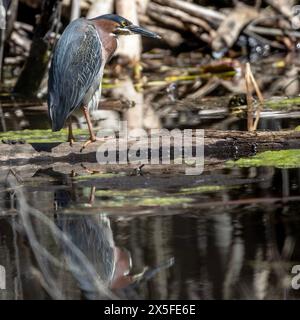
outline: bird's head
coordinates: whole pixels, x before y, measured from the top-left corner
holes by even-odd
[[[103,15],[96,18],[94,19],[104,20],[108,20],[112,22],[111,25],[111,33],[115,35],[115,36],[124,35],[132,35],[136,34],[148,37],[159,39],[161,38],[159,35],[146,29],[139,26],[135,25],[131,22],[125,18],[115,14],[106,14],[108,15]]]

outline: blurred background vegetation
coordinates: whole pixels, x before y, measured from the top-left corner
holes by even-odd
[[[231,112],[232,96],[239,106],[245,104],[243,97],[235,96],[246,92],[244,76],[245,62],[250,61],[259,86],[266,99],[275,95],[290,96],[298,95],[299,90],[298,71],[298,62],[294,58],[299,48],[300,26],[297,1],[285,0],[228,1],[144,0],[3,0],[1,14],[2,28],[0,44],[1,78],[1,100],[0,111],[2,131],[32,128],[44,129],[49,127],[46,110],[47,74],[53,49],[62,32],[69,22],[79,17],[90,18],[108,13],[117,13],[161,35],[162,40],[142,39],[138,37],[121,37],[118,52],[106,69],[103,84],[103,94],[104,98],[94,116],[95,125],[101,128],[115,128],[120,119],[128,120],[130,128],[151,128],[207,125],[199,117],[199,112],[209,112],[213,109],[218,119]],[[207,101],[203,103],[203,98],[221,97],[226,100]],[[79,128],[85,127],[84,119],[75,119]]]

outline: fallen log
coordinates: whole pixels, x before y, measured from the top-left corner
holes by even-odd
[[[24,109],[29,108],[38,108],[38,109],[46,112],[47,110],[47,103],[43,100],[37,98],[33,98],[26,100],[22,99],[24,98],[18,99],[13,99],[10,98],[6,99],[0,99],[0,106],[7,112],[8,112],[13,108],[20,108]],[[104,110],[112,110],[120,112],[124,111],[134,106],[134,102],[124,99],[108,99],[106,100],[101,100],[99,103],[99,109]]]
[[[138,141],[131,139],[124,143],[125,140],[114,138],[105,138],[90,145],[81,152],[83,142],[76,142],[71,148],[68,142],[43,142],[25,143],[23,140],[21,144],[14,140],[14,144],[8,144],[2,136],[2,141],[7,143],[0,143],[0,165],[11,166],[31,164],[43,164],[47,165],[57,163],[71,163],[76,164],[84,162],[93,163],[97,163],[97,150],[104,143],[112,149],[115,142],[121,146],[117,152],[117,160],[122,152],[128,152]],[[300,149],[300,131],[283,131],[279,132],[263,131],[253,132],[231,131],[205,130],[204,135],[204,153],[205,157],[212,157],[220,159],[235,159],[256,154],[256,153],[271,150]],[[144,154],[147,159],[151,159],[151,154],[158,151],[161,159],[161,148],[154,150],[149,147],[152,140],[148,138],[139,143],[140,148],[146,152]],[[178,141],[170,139],[170,160],[174,161],[174,154],[178,154]],[[195,144],[195,138],[192,144],[183,146],[186,149],[191,149],[195,155],[196,148],[200,146]],[[163,133],[162,137],[169,137]],[[81,135],[82,141],[86,138]],[[126,149],[124,151],[124,144]]]

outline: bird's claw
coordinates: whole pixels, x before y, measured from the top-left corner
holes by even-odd
[[[72,134],[68,136],[68,140],[66,141],[68,141],[70,146],[73,147],[75,140],[75,138]]]
[[[75,140],[74,139],[70,139],[68,140],[70,147],[73,147]]]
[[[90,139],[86,141],[82,147],[81,146],[80,152],[82,152],[88,145],[97,141],[97,138],[95,137],[90,137]]]
[[[100,141],[105,142],[108,137],[100,137],[92,136],[94,137],[90,137],[90,139],[86,141],[80,150],[81,153],[88,145],[97,141]]]

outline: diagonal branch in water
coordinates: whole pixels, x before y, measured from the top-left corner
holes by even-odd
[[[14,188],[18,203],[18,212],[21,218],[23,225],[36,259],[47,285],[46,287],[44,282],[44,287],[53,299],[64,299],[64,295],[62,293],[57,287],[55,279],[50,275],[44,262],[45,258],[60,267],[61,263],[40,244],[37,238],[32,224],[30,220],[30,216],[34,217],[39,220],[48,227],[54,236],[58,240],[71,250],[74,255],[80,261],[81,265],[85,267],[85,272],[91,279],[98,293],[110,299],[118,299],[106,286],[101,279],[93,266],[81,250],[69,239],[67,235],[63,232],[47,217],[41,212],[28,204],[22,188],[15,188],[18,186],[18,182],[16,178],[13,174],[9,174],[7,178],[8,183],[11,188]],[[75,266],[70,266],[71,271],[77,269]]]

